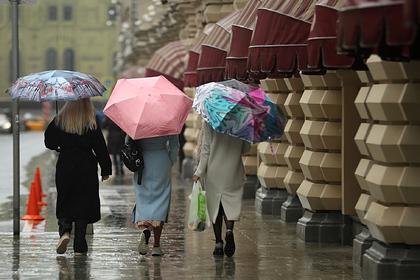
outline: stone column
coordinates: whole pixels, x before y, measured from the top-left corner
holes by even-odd
[[[296,193],[297,190],[304,178],[299,162],[305,148],[301,137],[300,132],[304,122],[304,115],[299,103],[304,88],[302,80],[299,78],[286,78],[285,82],[290,92],[287,97],[284,104],[285,111],[288,118],[285,128],[284,133],[288,141],[289,145],[286,150],[284,157],[289,169],[283,181],[288,193],[288,199],[282,204],[281,213],[281,219],[286,222],[296,222],[302,217],[304,210]]]
[[[341,214],[342,200],[341,173],[341,129],[342,101],[341,82],[336,72],[328,72],[324,75],[301,75],[305,88],[300,103],[305,116],[305,121],[300,132],[305,148],[302,156],[299,162],[305,178],[297,190],[297,194],[305,210],[304,216],[297,222],[297,233],[299,237],[308,242],[335,243],[351,243],[351,220]]]
[[[182,148],[184,152],[185,157],[182,163],[182,178],[191,178],[195,170],[196,165],[196,161],[194,159],[194,151],[196,150],[197,140],[200,131],[197,127],[197,123],[201,118],[197,113],[192,110],[189,114],[186,120],[185,125],[186,127],[184,131],[184,135],[186,142]],[[185,94],[194,99],[195,92],[195,88],[187,87],[184,90]]]
[[[354,139],[361,155],[361,158],[355,172],[355,176],[362,191],[355,207],[356,212],[360,222],[363,225],[360,233],[356,235],[353,241],[353,263],[356,265],[361,266],[363,262],[363,254],[372,244],[373,239],[367,227],[364,217],[369,207],[372,200],[366,181],[366,175],[373,162],[366,144],[366,139],[373,122],[365,103],[370,90],[371,90],[372,78],[369,71],[357,71],[357,75],[358,75],[362,85],[354,102],[359,115],[361,119],[360,125]]]
[[[274,139],[269,142],[263,142],[258,144],[258,156],[262,162],[259,165],[257,174],[261,187],[257,190],[255,202],[256,211],[263,214],[281,215],[281,206],[287,198],[287,192],[283,181],[288,171],[287,164],[284,157],[288,144],[288,143],[284,135],[281,139]],[[281,111],[285,112],[284,104],[289,92],[287,87],[283,79],[266,79],[261,81],[261,86],[275,104],[276,103]]]
[[[254,199],[256,191],[259,187],[259,183],[257,175],[257,144],[253,144],[252,146],[251,144],[251,150],[246,154],[242,156],[242,159],[245,170],[246,178],[244,185],[244,189],[243,196],[244,199]]]
[[[369,118],[365,125],[365,136],[357,139],[367,158],[357,174],[362,187],[370,196],[366,194],[365,202],[359,200],[360,204],[366,204],[367,211],[363,218],[374,239],[372,246],[363,254],[363,261],[362,274],[365,279],[418,279],[420,274],[420,111],[420,61],[415,61],[407,63],[382,61],[378,56],[372,56],[366,61],[374,82],[364,100],[365,110]]]

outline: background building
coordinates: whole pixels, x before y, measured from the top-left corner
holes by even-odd
[[[51,69],[66,69],[89,73],[95,76],[108,86],[114,82],[113,73],[113,62],[117,47],[115,21],[116,13],[115,6],[111,0],[41,0],[34,4],[20,5],[19,35],[20,39],[20,75]],[[10,85],[11,79],[11,34],[11,29],[9,5],[0,5],[0,97],[4,100],[9,98],[3,91]]]

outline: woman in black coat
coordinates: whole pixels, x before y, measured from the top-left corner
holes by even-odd
[[[55,178],[57,191],[56,215],[58,220],[60,240],[57,246],[57,254],[65,253],[69,241],[73,222],[75,223],[74,246],[74,254],[86,254],[88,249],[85,237],[87,224],[97,222],[100,218],[99,184],[98,177],[98,162],[101,168],[102,181],[108,179],[112,172],[112,166],[103,135],[95,117],[95,110],[89,99],[80,100],[67,102],[57,116],[49,125],[45,132],[45,146],[50,149],[58,151],[59,155],[56,167],[56,174]]]

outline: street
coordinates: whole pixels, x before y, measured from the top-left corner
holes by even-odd
[[[87,257],[74,256],[71,242],[65,255],[56,255],[55,248],[58,238],[54,206],[55,190],[53,185],[49,187],[48,210],[43,211],[46,221],[33,227],[30,232],[23,232],[20,239],[14,241],[11,231],[0,233],[0,279],[188,279],[359,279],[359,274],[352,269],[352,247],[332,245],[306,244],[295,236],[295,225],[284,224],[278,217],[258,215],[255,211],[253,200],[244,200],[244,204],[241,221],[235,225],[235,235],[237,251],[233,258],[213,258],[212,253],[214,243],[212,230],[208,229],[204,232],[194,232],[188,229],[186,223],[186,215],[191,182],[180,181],[177,174],[173,174],[173,190],[169,223],[164,227],[162,245],[165,255],[161,257],[141,257],[137,251],[139,232],[131,225],[130,214],[134,201],[134,193],[132,189],[130,175],[125,176],[124,181],[112,179],[106,183],[101,183],[100,190],[102,220],[94,225],[94,234],[88,237],[89,252]]]

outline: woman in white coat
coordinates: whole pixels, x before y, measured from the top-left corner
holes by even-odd
[[[209,215],[213,225],[216,243],[213,255],[218,256],[225,254],[230,257],[235,253],[235,245],[233,231],[234,221],[238,221],[240,215],[242,203],[243,186],[245,175],[241,155],[250,149],[250,144],[242,140],[215,131],[205,122],[203,122],[202,143],[199,163],[193,177],[194,182],[201,179],[205,188],[208,206]],[[225,246],[223,249],[222,230],[222,219],[224,219],[226,227]]]

